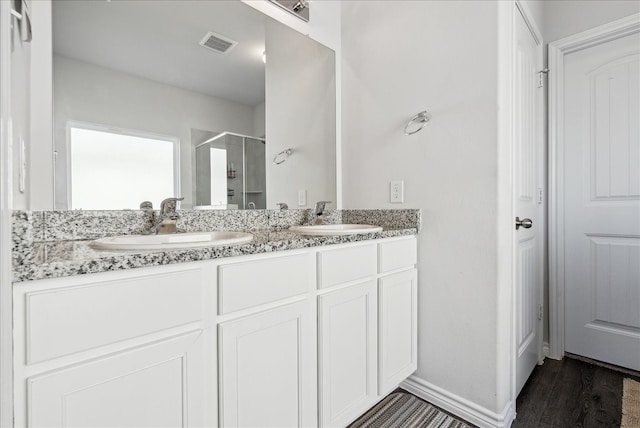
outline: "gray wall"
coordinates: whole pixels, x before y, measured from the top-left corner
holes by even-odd
[[[498,57],[498,2],[461,1],[343,2],[342,30],[343,50],[343,208],[421,208],[423,215],[423,229],[418,237],[419,300],[418,357],[417,378],[498,414],[506,405],[499,373],[509,369],[499,366],[498,297],[498,233],[496,220],[498,201],[498,91],[497,87]],[[427,108],[434,116],[426,128],[412,136],[405,136],[402,129],[409,118]],[[405,180],[405,205],[389,204],[389,180]]]

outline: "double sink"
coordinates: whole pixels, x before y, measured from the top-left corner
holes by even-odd
[[[126,235],[103,238],[93,241],[92,246],[100,250],[154,250],[183,249],[244,244],[252,241],[253,237],[250,233],[225,231],[215,231],[213,232],[198,232],[151,235]],[[322,224],[324,225],[300,226],[293,226],[289,228],[290,231],[301,235],[318,236],[332,236],[381,232],[383,227],[363,224]]]

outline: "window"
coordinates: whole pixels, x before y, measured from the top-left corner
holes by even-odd
[[[211,199],[211,205],[216,206],[226,206],[228,193],[227,186],[227,150],[213,147],[211,147],[210,151]]]
[[[152,201],[156,210],[164,197],[179,196],[178,149],[178,139],[157,136],[140,132],[123,130],[99,126],[73,123],[68,125],[70,174],[69,181],[69,205],[71,209],[104,210],[138,209],[141,201]]]

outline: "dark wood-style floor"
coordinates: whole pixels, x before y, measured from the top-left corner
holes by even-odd
[[[639,379],[607,368],[570,358],[565,358],[561,361],[546,359],[542,366],[537,366],[517,400],[517,416],[512,428],[577,428],[620,427],[621,415],[622,381],[624,377]]]

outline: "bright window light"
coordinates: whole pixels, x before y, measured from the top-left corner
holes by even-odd
[[[227,177],[226,173],[227,163],[227,150],[212,147],[210,149],[211,199],[211,205],[215,206],[226,205],[227,203]]]
[[[178,196],[174,169],[177,140],[159,139],[138,133],[131,135],[126,132],[111,132],[107,130],[93,129],[71,126],[69,130],[70,142],[70,200],[72,209],[103,210],[138,209],[141,201],[152,201],[155,209],[159,208],[160,203],[164,198]]]

